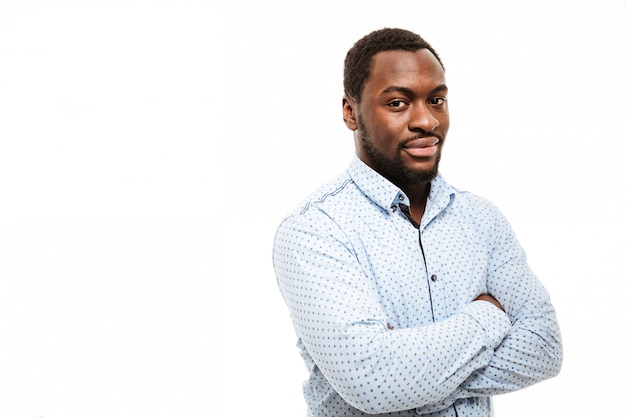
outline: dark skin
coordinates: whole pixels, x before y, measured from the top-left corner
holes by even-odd
[[[401,51],[384,51],[375,55],[369,78],[365,82],[359,103],[347,95],[343,99],[343,116],[347,127],[354,132],[356,153],[361,160],[394,183],[409,197],[412,218],[418,223],[421,221],[430,189],[430,181],[410,181],[401,177],[392,178],[384,173],[384,169],[368,152],[363,132],[365,128],[370,144],[383,158],[395,162],[408,172],[421,173],[436,169],[449,124],[445,75],[443,69],[432,53],[424,48],[415,52]],[[359,117],[363,124],[359,127]]]
[[[425,48],[414,52],[397,50],[379,52],[374,57],[369,77],[364,84],[359,102],[345,94],[343,101],[343,119],[347,127],[354,132],[356,154],[363,162],[392,182],[406,194],[410,202],[410,215],[417,224],[421,223],[430,189],[430,182],[436,174],[439,161],[450,123],[444,70],[433,54]],[[490,294],[483,294],[475,299],[489,302],[504,311],[502,305]]]

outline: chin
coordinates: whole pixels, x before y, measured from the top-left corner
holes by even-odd
[[[418,183],[429,182],[435,179],[438,173],[439,161],[439,156],[435,160],[428,164],[422,164],[414,165],[411,167],[406,167],[404,174],[405,178],[408,183]]]

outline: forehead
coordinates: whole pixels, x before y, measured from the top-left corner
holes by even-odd
[[[445,84],[445,73],[440,63],[428,49],[420,49],[414,52],[401,50],[383,51],[378,53],[373,57],[373,61],[369,76],[364,85],[364,94],[368,89],[370,93],[379,90],[383,90],[391,86],[409,88],[417,92],[424,89],[429,90],[434,87]]]

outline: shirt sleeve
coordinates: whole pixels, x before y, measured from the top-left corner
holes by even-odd
[[[488,367],[493,358],[495,350],[509,333],[511,324],[508,316],[489,302],[473,302],[445,320],[417,328],[388,330],[386,318],[378,298],[347,237],[333,221],[311,207],[306,215],[292,216],[282,223],[277,232],[274,248],[274,265],[280,289],[288,307],[296,331],[307,351],[332,387],[350,405],[366,413],[375,414],[418,408],[430,404],[439,404],[446,399],[459,394],[461,385],[468,382],[476,371]]]
[[[487,366],[476,370],[460,385],[459,389],[439,404],[431,404],[418,409],[418,413],[429,413],[448,407],[457,399],[481,396],[489,396],[516,391],[555,376],[560,372],[563,356],[562,341],[555,311],[548,293],[527,264],[527,259],[509,223],[498,211],[494,209],[495,234],[487,271],[487,291],[501,303],[510,318],[512,326],[508,334],[496,348]]]

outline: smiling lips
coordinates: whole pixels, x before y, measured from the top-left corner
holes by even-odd
[[[431,157],[436,154],[438,148],[437,147],[440,141],[438,137],[429,136],[414,140],[410,142],[403,146],[403,150],[404,150],[410,155],[414,157],[419,157],[423,158],[427,157]]]

